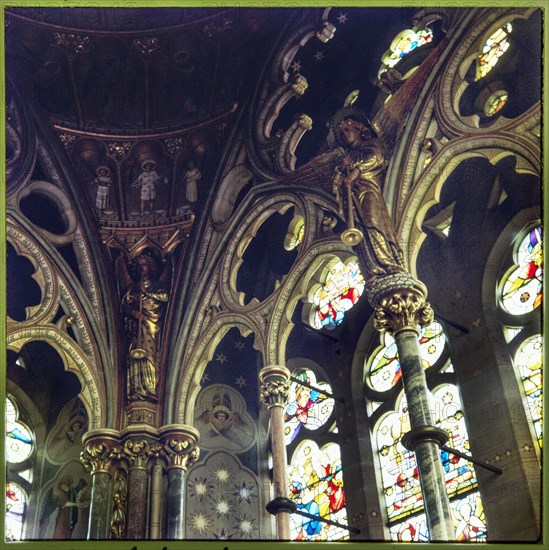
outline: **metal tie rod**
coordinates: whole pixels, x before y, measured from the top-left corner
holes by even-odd
[[[503,470],[497,467],[481,462],[473,457],[462,452],[444,445],[440,447],[440,449],[464,459],[478,466],[482,467],[491,471],[499,475],[503,474]]]
[[[267,511],[271,514],[276,515],[283,512],[291,514],[297,513],[297,514],[310,519],[345,529],[355,534],[360,534],[361,530],[358,528],[352,526],[346,525],[318,516],[299,510],[296,502],[288,497],[277,497],[269,502],[266,506]]]

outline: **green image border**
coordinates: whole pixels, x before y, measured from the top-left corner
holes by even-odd
[[[68,8],[72,7],[149,8],[189,7],[204,8],[300,8],[320,8],[329,7],[340,8],[373,7],[413,8],[443,7],[460,8],[490,7],[522,9],[526,7],[541,8],[543,17],[543,34],[542,119],[542,168],[548,152],[547,125],[547,109],[548,87],[546,46],[549,36],[547,20],[548,0],[527,1],[523,3],[519,0],[423,0],[418,2],[401,0],[329,0],[323,3],[318,0],[255,1],[243,0],[159,0],[153,1],[131,0],[0,0],[0,64],[1,86],[0,98],[2,105],[0,113],[0,311],[2,315],[0,325],[0,339],[2,350],[0,357],[0,391],[2,411],[0,422],[3,427],[5,422],[6,368],[6,194],[5,108],[6,104],[5,79],[5,9],[18,7]],[[220,540],[212,541],[185,540],[181,541],[161,540],[51,541],[39,540],[4,542],[5,514],[0,516],[0,547],[9,550],[197,550],[294,550],[311,542],[247,541]],[[549,482],[547,453],[545,447],[542,452],[542,538],[538,543],[476,543],[489,545],[491,550],[526,550],[537,544],[548,548],[549,506],[543,504],[549,502],[548,486]],[[342,542],[322,542],[317,544],[329,545],[330,550],[365,550],[372,548],[399,550],[416,549],[427,544],[432,550],[457,548],[465,543],[411,543],[346,541]],[[0,437],[1,481],[5,482],[6,472],[4,455],[5,437]],[[542,183],[544,224],[547,228],[546,193]],[[544,390],[544,411],[547,410],[548,392]],[[543,304],[543,317],[548,306],[546,299]],[[546,173],[542,172],[542,182]],[[544,346],[544,360],[546,355]]]

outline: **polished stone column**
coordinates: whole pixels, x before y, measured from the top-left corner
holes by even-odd
[[[87,470],[91,472],[92,480],[91,497],[87,540],[101,540],[110,538],[110,515],[111,507],[110,496],[112,480],[112,467],[120,458],[119,433],[113,430],[103,429],[89,432],[83,437],[84,449],[80,458]]]
[[[149,451],[152,444],[145,439],[127,439],[123,445],[123,451],[130,463],[128,483],[128,513],[126,533],[126,538],[140,540],[147,538],[147,505],[149,501],[148,496],[148,484],[149,478],[148,469]]]
[[[189,466],[199,458],[199,449],[197,445],[199,433],[194,427],[183,425],[168,425],[159,430],[164,456],[167,462],[167,471],[168,481],[167,506],[166,539],[181,540],[185,538],[185,505],[186,471]]]
[[[158,462],[153,465],[152,470],[151,499],[150,530],[150,539],[160,539],[161,508],[161,501],[163,477],[164,473],[162,464]]]
[[[415,453],[431,541],[455,541],[455,531],[453,526],[440,455],[440,447],[448,441],[448,434],[434,425],[429,400],[429,395],[418,342],[419,331],[418,326],[429,326],[433,320],[433,311],[426,301],[427,289],[423,284],[406,273],[400,273],[377,279],[367,291],[368,300],[375,309],[374,326],[378,331],[388,331],[395,339],[398,351],[403,383],[409,412],[411,430],[402,437],[402,444]]]
[[[287,450],[284,440],[284,408],[287,402],[289,393],[289,383],[290,373],[288,369],[282,366],[273,365],[262,368],[258,375],[261,383],[260,396],[262,403],[268,408],[270,416],[270,425],[271,447],[273,459],[273,470],[274,498],[288,498]],[[278,540],[291,540],[289,513],[282,511],[276,514]]]

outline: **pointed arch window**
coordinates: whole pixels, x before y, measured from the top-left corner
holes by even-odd
[[[401,442],[402,436],[410,430],[409,417],[406,398],[400,384],[400,368],[394,340],[385,333],[381,338],[382,345],[373,351],[366,363],[366,384],[369,397],[368,408],[373,428],[373,440],[381,474],[384,502],[391,539],[395,541],[429,541],[418,469],[414,453],[406,449]],[[469,454],[469,443],[461,401],[449,357],[443,329],[439,323],[435,322],[421,331],[419,338],[420,350],[431,393],[431,408],[435,425],[447,432],[450,438],[447,446]],[[440,451],[447,492],[454,515],[457,540],[484,540],[486,536],[486,525],[475,472],[473,464],[446,451]]]
[[[526,411],[528,420],[532,423],[538,442],[541,448],[543,438],[542,411],[543,407],[542,398],[542,338],[539,333],[521,342],[515,358],[515,366],[518,371],[522,382],[524,393],[524,404]]]
[[[500,58],[508,49],[510,45],[508,40],[508,36],[512,31],[512,27],[511,23],[507,23],[491,35],[486,41],[483,47],[482,51],[477,60],[476,80],[483,78],[493,69],[498,62]]]
[[[512,264],[504,273],[498,286],[499,292],[499,305],[504,314],[505,332],[513,363],[521,388],[526,415],[531,427],[533,436],[541,448],[543,444],[543,431],[542,412],[543,343],[539,328],[541,305],[543,301],[543,232],[541,224],[537,223],[521,234],[512,247]]]
[[[393,67],[399,63],[401,59],[414,50],[433,41],[433,31],[427,26],[422,29],[406,29],[400,32],[393,40],[390,47],[381,58],[382,66],[379,72],[381,73],[384,69]]]
[[[354,306],[362,294],[365,284],[364,278],[355,259],[349,259],[344,262],[336,258],[331,265],[323,283],[318,283],[313,286],[310,293],[310,301],[315,305],[310,311],[309,324],[318,330],[325,328],[331,331],[341,324],[347,311]]]
[[[288,470],[288,493],[290,498],[296,502],[298,510],[340,524],[341,526],[326,523],[319,520],[304,517],[296,513],[291,515],[291,530],[292,540],[322,541],[344,540],[348,538],[349,532],[342,526],[347,525],[347,517],[340,448],[337,439],[334,417],[334,401],[329,383],[317,381],[315,373],[309,369],[298,369],[293,372],[289,401],[285,409],[285,436],[291,458]]]
[[[515,252],[514,266],[504,280],[502,292],[502,304],[504,309],[515,316],[528,313],[539,307],[542,301],[543,259],[542,230],[541,226],[536,226],[529,231],[520,242]]]
[[[6,403],[5,456],[6,462],[9,467],[6,485],[5,521],[5,540],[22,540],[23,536],[28,498],[26,490],[21,484],[27,481],[29,474],[26,462],[33,455],[35,438],[32,432],[24,423],[19,420],[19,410],[15,401],[7,396]],[[21,483],[15,481],[14,475],[21,479]]]

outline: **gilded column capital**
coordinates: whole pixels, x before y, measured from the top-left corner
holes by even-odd
[[[269,409],[276,406],[282,407],[287,403],[288,399],[290,386],[289,382],[290,378],[290,371],[285,367],[277,365],[273,365],[262,368],[259,374],[259,378],[261,383],[260,392],[260,398],[263,404]]]
[[[130,463],[130,468],[135,469],[146,469],[152,445],[145,439],[128,439],[123,443],[122,450],[123,454],[126,456]]]
[[[89,441],[85,443],[84,448],[80,455],[80,459],[86,469],[93,475],[101,472],[110,474],[112,465],[120,460],[122,456],[121,449],[112,441]]]
[[[367,292],[367,296],[370,303],[375,309],[374,322],[375,329],[379,331],[387,331],[394,335],[406,330],[419,333],[418,326],[423,327],[430,325],[435,317],[431,305],[426,301],[427,295],[427,290],[424,284],[417,280],[407,273],[399,273],[375,280]]]
[[[163,449],[163,455],[167,461],[168,469],[177,468],[185,470],[193,463],[197,461],[200,454],[200,450],[197,444],[199,439],[199,431],[190,426],[180,425],[169,425],[164,427],[160,431],[160,436]]]

